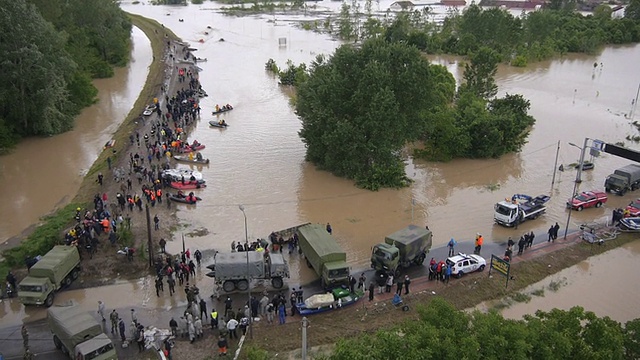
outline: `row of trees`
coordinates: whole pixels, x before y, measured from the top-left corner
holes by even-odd
[[[500,55],[485,46],[471,56],[464,73],[465,83],[456,91],[455,79],[443,66],[431,64],[416,47],[395,39],[392,25],[383,36],[363,42],[361,48],[343,44],[330,59],[320,55],[307,67],[289,65],[289,69],[307,69],[307,76],[295,76],[297,89],[296,111],[302,120],[300,136],[307,147],[306,158],[320,168],[354,180],[359,187],[375,190],[384,187],[403,187],[409,183],[404,171],[403,151],[408,143],[418,141],[424,145],[415,154],[428,159],[444,161],[459,157],[477,158],[498,157],[506,153],[521,150],[534,119],[528,115],[529,102],[520,95],[508,95],[503,98],[495,98],[498,89],[493,80]],[[280,71],[281,79],[290,72]]]
[[[69,130],[73,125],[73,118],[83,108],[94,102],[97,91],[91,83],[91,78],[113,76],[113,66],[125,65],[129,55],[131,23],[115,0],[0,0],[0,71],[4,78],[0,85],[0,152],[11,147],[20,137],[34,135],[50,135]]]
[[[428,53],[444,53],[462,55],[469,55],[484,46],[492,48],[499,54],[502,61],[508,61],[517,66],[524,66],[529,61],[539,61],[560,54],[571,52],[594,53],[606,44],[616,44],[635,43],[640,41],[640,0],[631,1],[623,19],[611,18],[611,8],[606,5],[599,6],[592,15],[585,16],[574,12],[571,3],[559,0],[550,3],[549,8],[524,14],[518,17],[512,15],[504,9],[494,8],[484,9],[474,4],[470,6],[461,13],[454,10],[449,14],[442,25],[436,25],[433,21],[428,7],[394,16],[390,14],[383,18],[378,18],[365,6],[364,13],[357,3],[343,4],[340,14],[324,28],[344,40],[359,40],[380,36],[388,26],[395,26],[395,39],[405,41]]]
[[[608,317],[601,318],[577,306],[567,311],[555,309],[549,312],[538,311],[535,315],[525,316],[523,320],[507,320],[497,313],[484,314],[479,312],[470,313],[458,311],[440,298],[433,300],[427,307],[418,309],[419,319],[405,324],[398,328],[381,330],[372,335],[364,335],[339,341],[334,352],[328,359],[333,360],[352,359],[528,359],[640,359],[640,319],[629,321],[624,326]]]

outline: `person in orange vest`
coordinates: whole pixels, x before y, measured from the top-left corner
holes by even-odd
[[[159,187],[156,191],[156,197],[159,204],[163,203],[162,202],[162,191]]]
[[[150,198],[151,206],[154,207],[156,202],[156,196],[154,192],[152,191],[150,191]]]
[[[474,254],[480,255],[481,248],[483,243],[483,236],[479,233],[477,233],[475,241],[475,245]]]

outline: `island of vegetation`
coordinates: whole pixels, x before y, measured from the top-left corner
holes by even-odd
[[[113,66],[124,66],[129,59],[131,22],[115,0],[0,0],[0,72],[4,75],[0,87],[0,153],[9,150],[23,136],[46,136],[61,133],[73,127],[75,117],[81,109],[95,102],[97,91],[90,79],[113,76]]]
[[[520,151],[535,120],[527,113],[531,103],[520,95],[510,93],[498,99],[494,78],[499,62],[523,67],[530,60],[537,61],[568,52],[593,53],[606,44],[620,44],[640,41],[640,0],[635,0],[628,7],[623,19],[613,19],[610,12],[599,6],[591,17],[574,13],[570,2],[553,1],[547,9],[516,17],[499,8],[483,9],[473,4],[461,14],[452,14],[440,26],[428,20],[428,11],[403,13],[382,19],[372,16],[370,2],[366,7],[367,18],[362,22],[358,4],[350,6],[344,3],[337,22],[326,22],[328,28],[343,39],[356,40],[356,45],[344,44],[331,57],[319,56],[309,65],[288,63],[282,71],[271,58],[265,68],[278,74],[282,84],[296,86],[295,107],[302,121],[300,136],[307,147],[306,158],[320,168],[355,181],[358,186],[373,190],[383,187],[402,187],[410,182],[404,171],[405,149],[411,149],[414,156],[434,161],[446,161],[456,158],[496,158],[507,153]],[[445,53],[467,56],[463,82],[457,89],[453,78],[444,67],[429,63],[424,54]]]

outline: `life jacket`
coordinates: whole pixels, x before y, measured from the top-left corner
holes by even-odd
[[[160,198],[162,195],[162,190],[160,189],[159,188],[156,192],[158,198]]]
[[[155,201],[156,199],[156,197],[154,193],[152,192],[150,192],[150,199],[151,201]]]

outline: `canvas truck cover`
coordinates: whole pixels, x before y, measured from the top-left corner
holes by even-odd
[[[69,351],[73,351],[77,345],[87,340],[95,337],[103,333],[101,325],[87,312],[82,310],[77,306],[56,306],[52,307],[47,310],[48,315],[47,319],[51,332],[56,335],[65,345]]]
[[[634,164],[630,164],[625,166],[614,171],[614,174],[621,176],[626,178],[631,182],[637,181],[640,177],[640,165]]]
[[[298,229],[299,235],[304,239],[301,239],[300,244],[304,254],[315,267],[315,263],[323,262],[317,266],[329,262],[336,262],[341,261],[346,262],[346,254],[331,235],[326,230],[321,224],[310,224],[301,227]],[[317,271],[321,271],[320,269],[316,269]]]
[[[270,260],[270,265],[271,277],[290,277],[289,273],[288,266],[282,254],[271,253],[269,254]]]
[[[315,309],[333,304],[335,300],[333,294],[329,293],[324,294],[316,294],[311,296],[304,301],[306,307],[310,309]]]
[[[415,225],[410,225],[385,237],[385,243],[396,246],[399,250],[401,258],[412,257],[417,253],[422,250],[430,249],[432,245],[432,232],[422,227],[419,227]]]
[[[106,334],[103,333],[76,346],[76,354],[83,354],[80,356],[76,356],[76,359],[89,360],[117,360],[118,358],[113,342]]]
[[[29,277],[40,278],[48,277],[57,287],[63,279],[67,275],[77,266],[80,261],[79,254],[77,248],[73,246],[59,245],[55,246],[36,263],[31,268],[29,271]]]
[[[215,257],[215,274],[216,280],[237,279],[245,279],[249,277],[254,278],[262,278],[264,275],[264,261],[263,252],[250,251],[246,252],[222,253],[217,253]],[[248,258],[248,265],[247,262],[247,256]]]

